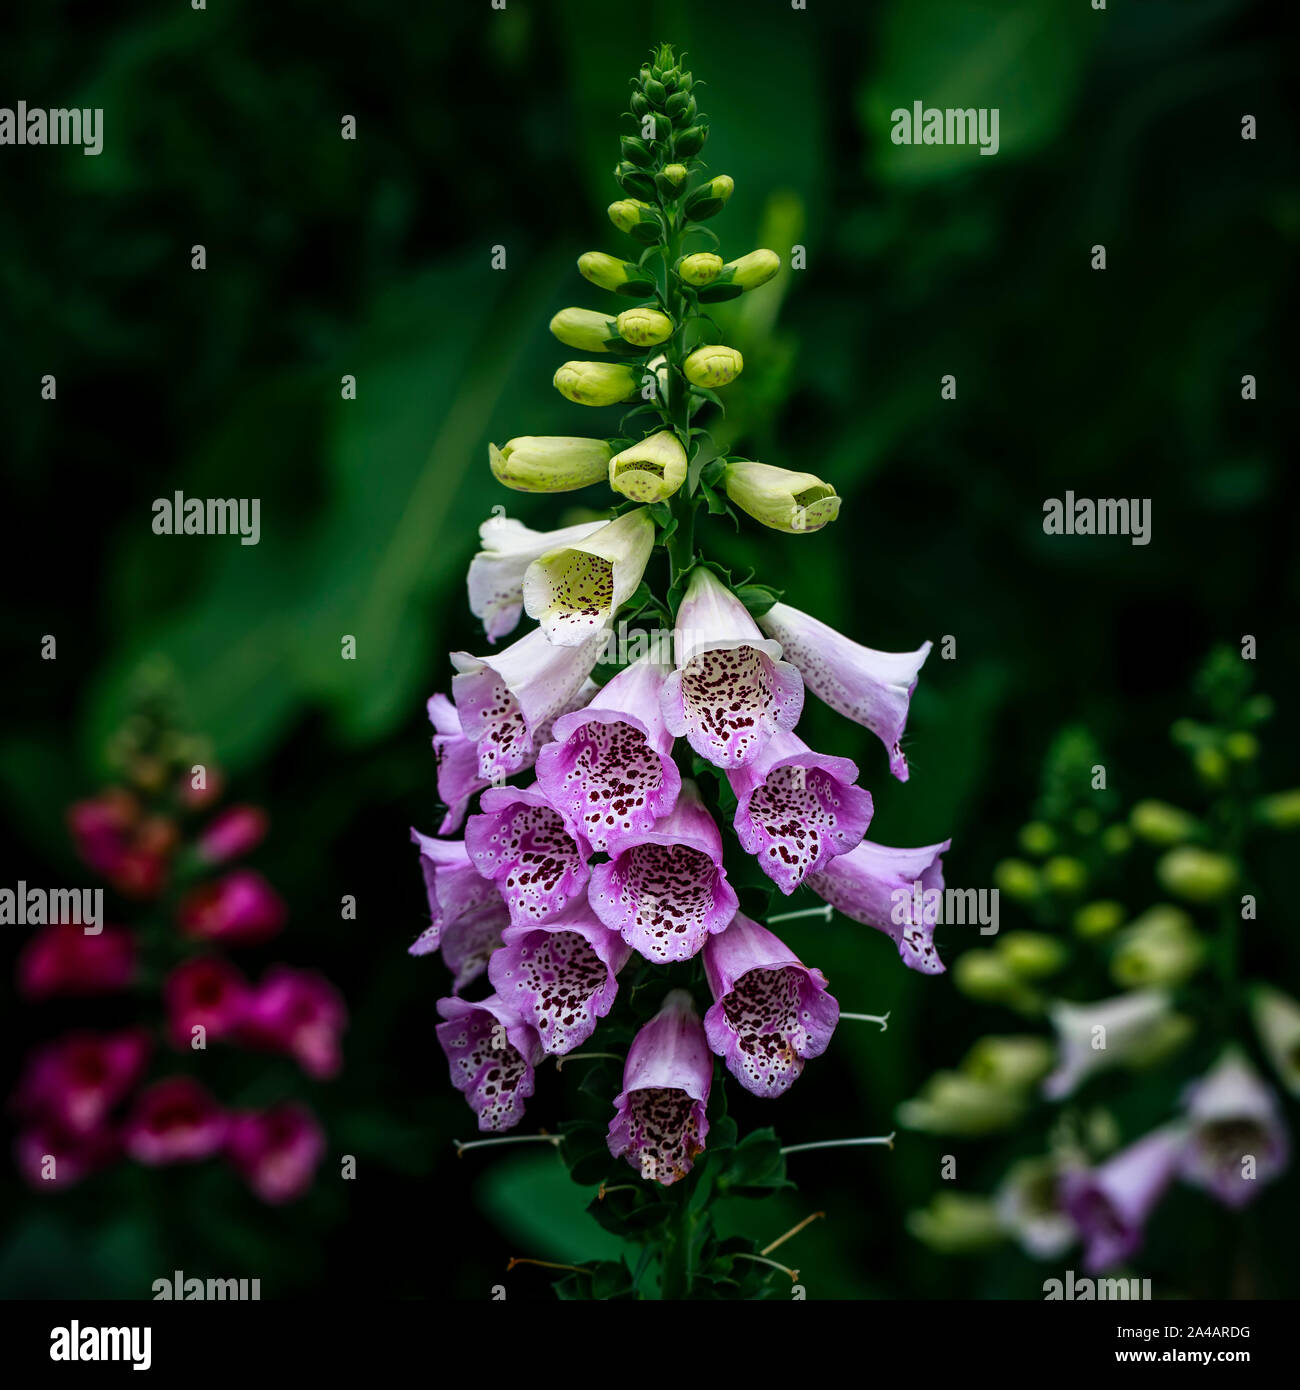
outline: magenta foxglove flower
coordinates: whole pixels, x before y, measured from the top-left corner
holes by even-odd
[[[1176,1172],[1186,1141],[1186,1129],[1180,1125],[1171,1125],[1152,1132],[1096,1168],[1065,1171],[1059,1187],[1064,1206],[1085,1245],[1084,1265],[1089,1274],[1101,1273],[1125,1261],[1142,1247],[1147,1219],[1164,1194]]]
[[[441,938],[440,951],[444,963],[453,975],[452,993],[458,994],[486,972],[491,955],[501,946],[504,931],[510,924],[509,911],[499,898],[495,902],[462,916],[448,926]],[[411,954],[425,954],[429,948],[420,949],[422,937],[410,948]]]
[[[516,773],[531,764],[539,745],[542,731],[583,687],[606,644],[606,630],[600,629],[575,647],[552,645],[539,627],[500,652],[480,659],[462,651],[450,654],[458,674],[453,677],[452,692],[462,731],[476,745],[479,776],[487,781]]]
[[[226,1141],[228,1120],[208,1091],[191,1077],[177,1076],[152,1084],[138,1096],[123,1126],[123,1142],[126,1153],[139,1162],[152,1166],[202,1160],[221,1150]]]
[[[929,640],[910,654],[882,652],[857,644],[821,621],[779,602],[758,620],[763,631],[781,644],[786,659],[799,670],[808,688],[835,711],[872,731],[886,746],[893,775],[904,782],[909,774],[901,743],[918,674],[931,649]]]
[[[455,997],[438,1000],[437,1009],[444,1021],[434,1030],[449,1061],[452,1084],[463,1093],[477,1116],[480,1131],[497,1131],[512,1128],[524,1115],[524,1103],[534,1092],[536,1066],[545,1056],[537,1032],[504,1001],[495,995],[474,1004]]]
[[[765,639],[741,601],[704,564],[695,567],[678,613],[675,640],[676,670],[668,676],[661,701],[668,732],[687,737],[692,749],[719,767],[736,768],[754,760],[777,729],[794,730],[803,705],[803,683],[795,666],[781,659],[782,649],[776,641]]]
[[[54,924],[37,931],[22,950],[17,965],[17,989],[24,998],[35,1001],[61,995],[85,996],[116,991],[129,986],[135,974],[135,943],[131,933],[118,927],[104,926],[98,934],[89,935],[79,926],[72,924]]]
[[[1183,1180],[1201,1188],[1232,1209],[1242,1208],[1255,1198],[1263,1186],[1276,1179],[1286,1167],[1289,1155],[1288,1135],[1276,1097],[1239,1050],[1230,1047],[1207,1074],[1188,1088],[1184,1100],[1190,1136],[1182,1155],[1180,1174]]]
[[[873,814],[873,801],[868,791],[855,785],[859,772],[852,760],[815,753],[794,733],[777,731],[753,761],[727,773],[738,802],[733,823],[743,848],[757,859],[760,868],[788,896],[809,874],[820,871],[834,856],[846,854],[860,844]]]
[[[507,927],[501,947],[492,957],[487,972],[497,995],[535,1029],[547,1054],[564,1054],[590,1037],[600,1019],[609,1013],[617,993],[617,975],[631,955],[631,948],[591,915],[585,904],[539,925]]]
[[[239,1032],[241,1040],[256,1046],[292,1055],[307,1074],[319,1080],[335,1077],[342,1065],[341,1036],[347,1024],[347,1010],[339,991],[323,975],[278,965],[271,968],[247,998]]]
[[[196,843],[198,856],[209,864],[222,863],[240,856],[254,849],[265,838],[270,820],[263,808],[251,805],[237,805],[221,811],[200,834]]]
[[[34,1124],[21,1130],[15,1142],[15,1160],[22,1175],[36,1190],[46,1192],[72,1186],[104,1167],[119,1155],[121,1140],[107,1127],[84,1132],[74,1131],[47,1117],[39,1117]]]
[[[922,973],[938,974],[945,970],[933,942],[938,907],[926,905],[932,892],[943,893],[942,858],[952,841],[914,848],[892,848],[865,841],[848,853],[831,859],[823,870],[807,875],[807,885],[845,916],[883,932],[893,940],[905,965]],[[921,884],[919,909],[916,885]]]
[[[86,1134],[101,1127],[115,1107],[138,1082],[144,1071],[150,1051],[149,1039],[142,1029],[130,1029],[110,1034],[76,1033],[66,1035],[30,1054],[16,1094],[16,1104],[21,1112],[41,1116],[74,1134]]]
[[[191,1049],[195,1038],[194,1028],[203,1027],[207,1042],[232,1037],[243,1023],[249,998],[249,986],[244,976],[233,964],[220,957],[194,957],[178,965],[168,976],[162,990],[168,1018],[168,1034],[173,1045],[180,1049]]]
[[[291,1102],[282,1102],[263,1111],[238,1113],[230,1117],[226,1149],[227,1156],[257,1196],[267,1204],[278,1205],[297,1199],[311,1186],[317,1169],[326,1152],[325,1137],[313,1113],[305,1106]]]
[[[696,1157],[704,1148],[709,1127],[706,1112],[712,1076],[712,1060],[704,1032],[689,992],[679,989],[669,992],[659,1012],[641,1028],[630,1047],[625,1062],[622,1090],[615,1100],[615,1114],[606,1139],[611,1155],[624,1158],[644,1178],[668,1186],[689,1174]]]
[[[251,869],[238,869],[220,878],[197,886],[182,899],[176,910],[182,933],[191,938],[238,946],[257,944],[280,932],[287,918],[287,907],[283,900],[262,875]]]
[[[801,1073],[806,1060],[824,1053],[839,1019],[839,1005],[827,991],[827,981],[818,969],[805,967],[783,942],[765,928],[738,911],[725,931],[708,939],[703,950],[706,977],[715,1002],[705,1015],[704,1025],[709,1047],[748,1091],[762,1097],[775,1097],[787,1091]]]
[[[537,786],[526,788],[501,787],[488,789],[480,800],[481,812],[468,820],[465,843],[477,872],[496,886],[507,906],[512,925],[535,924],[559,913],[582,895],[589,878],[586,845],[560,811],[556,810]]]
[[[435,731],[432,742],[436,763],[436,776],[439,799],[449,808],[437,832],[444,836],[456,833],[462,826],[468,806],[473,796],[491,783],[479,773],[478,753],[476,745],[464,735],[455,706],[444,694],[435,694],[427,701],[427,712]]]
[[[425,929],[410,950],[411,954],[426,954],[439,946],[443,933],[452,923],[499,903],[499,895],[475,868],[465,841],[436,839],[411,829],[412,842],[419,846],[421,868],[424,876],[432,924]]]
[[[520,521],[495,513],[481,524],[479,531],[482,548],[471,561],[467,578],[470,611],[482,621],[489,645],[514,630],[520,619],[523,606],[523,577],[530,564],[548,551],[585,539],[606,524],[603,520],[542,532],[531,530]]]
[[[674,808],[682,780],[672,755],[673,737],[666,729],[659,703],[666,671],[648,658],[642,658],[622,671],[594,695],[590,704],[555,720],[552,742],[542,747],[537,760],[537,781],[554,806],[563,809],[571,823],[580,827],[592,849],[606,852],[612,837],[648,831]]]
[[[693,782],[683,780],[675,809],[651,830],[619,837],[610,844],[611,859],[593,868],[588,900],[597,917],[648,960],[658,963],[691,959],[711,933],[722,932],[737,911],[738,899],[726,877],[720,833],[701,800]]]

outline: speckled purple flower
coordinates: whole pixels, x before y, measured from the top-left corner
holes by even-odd
[[[738,802],[733,823],[743,848],[756,857],[760,868],[788,896],[809,874],[819,872],[833,857],[847,853],[860,844],[873,814],[872,797],[856,784],[858,767],[848,759],[815,753],[795,734],[778,730],[753,762],[727,773]]]
[[[831,859],[824,869],[807,877],[807,885],[844,915],[884,933],[894,941],[905,965],[922,973],[937,974],[945,970],[933,942],[936,914],[925,906],[930,890],[943,891],[942,856],[952,841],[914,848],[892,848],[865,841],[848,853]],[[921,904],[918,912],[915,884],[921,884]]]
[[[629,1049],[625,1064],[622,1090],[615,1100],[615,1113],[606,1138],[611,1155],[624,1158],[644,1178],[668,1186],[689,1174],[696,1156],[703,1151],[709,1127],[706,1112],[713,1066],[704,1032],[689,993],[680,989],[669,992],[660,1011],[641,1028]]]
[[[459,995],[475,980],[485,973],[492,953],[501,945],[504,930],[509,926],[510,918],[505,904],[494,893],[494,901],[460,916],[446,926],[437,942],[428,941],[429,932],[423,933],[409,949],[410,954],[419,956],[439,952],[446,967],[453,975],[452,993]]]
[[[745,1088],[759,1097],[776,1097],[786,1092],[801,1073],[806,1060],[824,1053],[839,1019],[839,1005],[827,991],[827,981],[820,971],[803,965],[784,943],[767,929],[738,912],[724,932],[708,939],[703,954],[706,976],[715,1001],[703,1020],[709,1046]]]
[[[736,768],[753,761],[778,729],[794,730],[803,706],[803,683],[796,668],[782,658],[780,643],[765,639],[743,604],[705,565],[695,567],[678,613],[675,637],[676,670],[666,680],[662,701],[665,722],[672,735],[686,737],[695,751],[719,767]]]
[[[495,884],[506,904],[512,925],[533,925],[561,912],[572,902],[580,899],[589,877],[586,845],[560,812],[554,808],[540,788],[492,787],[481,795],[481,812],[468,820],[465,843],[478,874]]]
[[[1276,1097],[1239,1050],[1230,1047],[1207,1074],[1188,1088],[1184,1099],[1190,1136],[1182,1155],[1180,1173],[1183,1180],[1205,1190],[1229,1208],[1240,1209],[1256,1198],[1262,1188],[1286,1170],[1289,1154],[1288,1135]]]
[[[565,1054],[591,1036],[599,1019],[608,1015],[617,994],[617,975],[631,955],[631,947],[592,916],[585,904],[537,926],[508,927],[501,947],[491,958],[488,976],[498,996],[534,1027],[547,1054]]]
[[[411,839],[419,847],[421,869],[424,876],[431,918],[431,925],[423,931],[408,952],[413,955],[425,955],[439,948],[444,933],[453,923],[499,904],[499,894],[476,870],[464,841],[435,839],[412,828]]]
[[[932,647],[929,641],[910,654],[882,652],[857,644],[822,622],[790,606],[778,603],[758,620],[763,632],[781,644],[785,659],[797,668],[808,688],[835,711],[872,731],[881,739],[889,753],[891,773],[900,780],[907,781],[909,773],[901,743],[918,674]]]
[[[684,781],[674,811],[652,830],[618,837],[610,844],[611,859],[593,869],[588,901],[598,918],[647,959],[658,964],[692,958],[710,934],[724,930],[739,904],[724,870],[721,835],[690,780]]]
[[[438,1000],[437,1009],[444,1020],[434,1030],[449,1062],[452,1083],[461,1091],[476,1114],[480,1131],[500,1131],[514,1127],[524,1115],[524,1102],[534,1093],[535,1067],[544,1055],[537,1034],[511,1009],[495,995],[474,1004],[455,997]]]
[[[555,806],[562,808],[572,823],[579,825],[593,849],[607,851],[611,837],[647,831],[674,809],[682,779],[672,755],[673,737],[666,729],[659,704],[666,670],[648,658],[642,658],[615,676],[584,708],[557,718],[553,730],[554,741],[542,748],[537,759],[537,781]]]
[[[475,744],[464,735],[456,709],[448,697],[439,693],[430,697],[427,703],[428,716],[435,729],[432,744],[435,756],[438,796],[448,809],[437,833],[444,836],[458,832],[462,826],[469,803],[473,796],[491,784],[479,774],[478,753]]]

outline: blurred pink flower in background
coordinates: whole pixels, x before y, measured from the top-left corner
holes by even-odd
[[[20,953],[17,969],[17,989],[24,998],[36,1001],[59,995],[88,995],[114,992],[130,986],[135,974],[135,943],[129,931],[113,926],[104,926],[98,934],[87,934],[81,926],[70,924],[54,924],[36,932]]]

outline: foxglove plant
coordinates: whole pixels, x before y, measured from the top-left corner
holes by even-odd
[[[709,131],[692,77],[664,45],[635,77],[609,220],[635,243],[628,255],[589,251],[578,260],[580,275],[624,304],[560,310],[550,325],[560,343],[598,359],[562,363],[553,384],[569,402],[592,409],[628,405],[614,434],[515,438],[488,453],[495,479],[521,493],[559,493],[605,484],[608,518],[545,532],[495,513],[468,574],[470,610],[483,621],[489,655],[453,652],[450,691],[429,699],[443,818],[436,837],[415,830],[431,918],[410,952],[441,955],[455,978],[435,1029],[456,1085],[491,1138],[458,1147],[536,1140],[558,1144],[575,1180],[600,1186],[591,1210],[601,1224],[643,1247],[639,1262],[573,1267],[556,1288],[565,1297],[761,1297],[776,1265],[747,1240],[719,1240],[709,1212],[713,1197],[786,1187],[784,1152],[770,1129],[741,1136],[726,1110],[726,1073],[755,1097],[778,1098],[830,1044],[841,1013],[825,978],[768,929],[769,908],[803,886],[892,938],[907,967],[938,974],[933,922],[892,920],[890,896],[899,885],[941,887],[941,844],[903,851],[863,843],[874,806],[850,758],[813,749],[797,732],[807,688],[885,741],[892,774],[907,779],[901,744],[911,695],[930,643],[903,655],[870,650],[780,603],[776,590],[732,575],[704,552],[703,521],[742,513],[781,534],[810,537],[839,516],[836,489],[813,474],[718,454],[701,419],[745,366],[740,351],[721,342],[708,307],[758,289],[779,273],[779,256],[764,248],[725,262],[706,223],[729,199],[733,180],[704,173],[700,155]],[[550,1063],[583,1062],[585,1113],[563,1122],[560,1135],[499,1136],[518,1125]],[[538,623],[503,648],[524,614]]]

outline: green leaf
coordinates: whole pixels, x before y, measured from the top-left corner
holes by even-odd
[[[751,615],[756,618],[766,614],[781,598],[784,592],[759,584],[742,584],[734,591]]]

